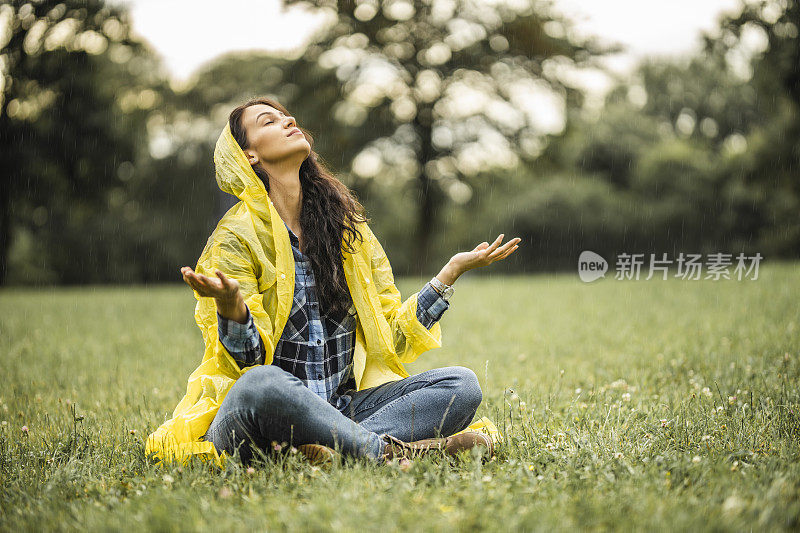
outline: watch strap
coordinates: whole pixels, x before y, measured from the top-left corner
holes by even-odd
[[[431,284],[447,302],[454,291],[453,286],[445,284],[439,280],[435,276],[430,281]]]

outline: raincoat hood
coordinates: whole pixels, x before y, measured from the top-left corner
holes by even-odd
[[[223,215],[208,240],[195,268],[196,272],[212,277],[217,268],[237,281],[266,350],[265,364],[271,364],[273,355],[290,313],[294,294],[294,260],[287,228],[274,206],[262,181],[258,177],[226,124],[216,143],[214,157],[216,179],[220,189],[241,200]],[[357,389],[361,390],[409,376],[403,365],[413,361],[423,352],[441,346],[441,327],[438,321],[428,330],[416,317],[417,292],[403,301],[394,281],[392,270],[384,250],[366,223],[359,223],[356,228],[363,237],[363,242],[354,242],[354,253],[345,252],[343,265],[346,279],[357,314],[353,366]],[[158,459],[183,461],[193,456],[223,464],[226,453],[219,454],[212,443],[203,438],[227,393],[234,382],[252,367],[240,368],[219,340],[215,300],[193,291],[196,301],[195,320],[203,335],[205,349],[201,363],[189,377],[186,393],[174,410],[172,416],[148,437],[145,448]],[[502,439],[493,424],[485,417],[468,428],[487,432],[497,443]]]
[[[247,204],[252,211],[264,217],[269,217],[269,209],[265,209],[270,199],[261,179],[255,174],[244,153],[233,136],[227,123],[215,146],[214,157],[216,182],[221,190],[238,198]]]

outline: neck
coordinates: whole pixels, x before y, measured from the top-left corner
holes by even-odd
[[[270,189],[268,194],[280,216],[292,230],[299,235],[301,207],[302,205],[302,190],[299,175],[299,167],[295,166],[291,167],[270,166],[267,170],[270,177]]]

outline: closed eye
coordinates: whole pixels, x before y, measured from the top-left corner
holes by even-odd
[[[267,119],[263,124],[263,125],[267,125],[272,123],[274,122],[267,117],[274,116],[278,116],[275,112],[266,112],[262,113],[255,119],[259,121],[262,116],[266,117]],[[280,115],[281,118],[285,118],[287,116],[281,112]]]
[[[275,122],[273,120],[269,120],[265,122],[265,125],[268,124]],[[280,117],[281,119],[285,117],[285,115],[281,114]],[[273,114],[271,114],[271,116],[276,116]]]

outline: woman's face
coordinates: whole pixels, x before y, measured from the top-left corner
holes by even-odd
[[[281,111],[265,104],[258,104],[247,107],[244,111],[241,120],[246,132],[250,147],[244,151],[251,165],[260,164],[266,168],[273,164],[296,163],[298,167],[310,154],[311,146],[304,134],[300,132],[293,117],[284,115]]]

